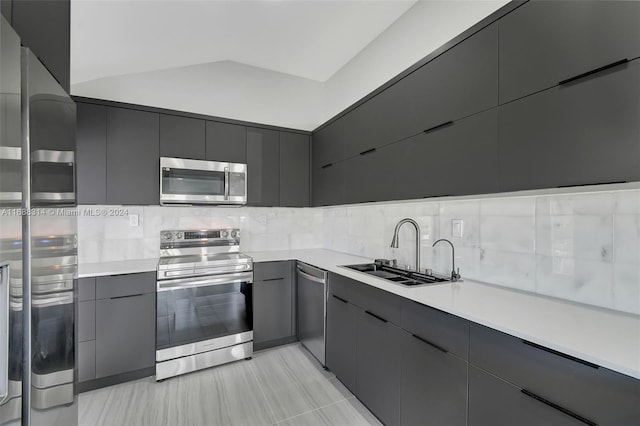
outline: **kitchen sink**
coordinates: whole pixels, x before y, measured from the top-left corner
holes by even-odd
[[[432,285],[441,283],[452,282],[449,277],[439,275],[431,273],[425,273],[407,270],[398,267],[385,264],[381,262],[349,265],[344,265],[344,267],[363,273],[374,276],[399,284],[406,286],[411,286]]]

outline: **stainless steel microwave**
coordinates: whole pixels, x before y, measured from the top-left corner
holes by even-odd
[[[247,201],[247,164],[160,157],[160,205],[177,204],[200,204],[231,205],[244,205]]]

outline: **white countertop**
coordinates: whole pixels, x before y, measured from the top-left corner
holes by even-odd
[[[469,280],[461,282],[409,288],[339,266],[344,265],[371,262],[370,258],[364,258],[323,249],[308,249],[284,251],[244,252],[257,262],[287,260],[298,260],[357,280],[381,289],[495,329],[628,375],[640,379],[640,316],[623,313],[500,287]],[[150,271],[154,271],[157,265],[157,259],[138,261],[110,262],[80,265],[80,277]]]

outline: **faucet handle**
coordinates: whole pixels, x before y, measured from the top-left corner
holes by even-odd
[[[458,267],[456,272],[456,270],[452,270],[452,281],[456,281],[460,279],[461,277],[459,270],[459,268]]]

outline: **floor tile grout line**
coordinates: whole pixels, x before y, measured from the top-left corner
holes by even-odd
[[[281,423],[295,418],[300,416],[309,414],[319,410],[324,409],[345,401],[348,401],[351,397],[345,398],[347,397],[342,397],[342,398],[338,400],[333,402],[304,412],[293,416],[288,417],[277,422],[276,424],[280,424]]]

